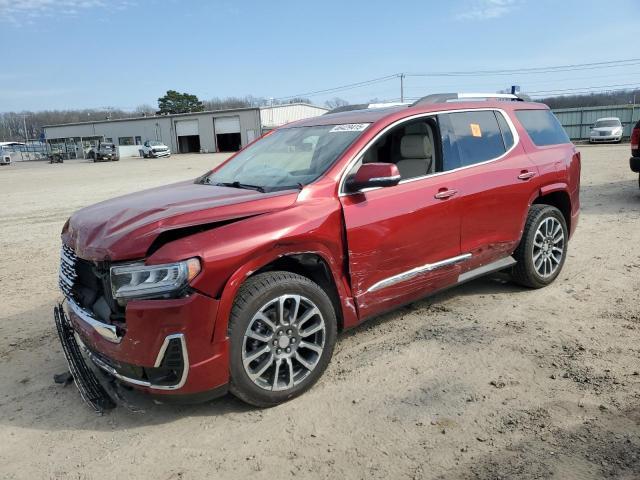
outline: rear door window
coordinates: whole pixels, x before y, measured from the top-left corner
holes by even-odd
[[[443,171],[451,170],[480,163],[500,157],[506,152],[505,142],[494,111],[480,111],[458,112],[439,115],[443,132],[443,147],[445,151],[443,166]]]
[[[529,135],[531,139],[536,146],[544,146],[570,143],[570,140],[561,124],[550,110],[516,110],[516,116]]]

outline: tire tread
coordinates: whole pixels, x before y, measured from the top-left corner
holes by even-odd
[[[531,288],[541,288],[552,282],[557,276],[562,268],[562,263],[556,275],[550,281],[546,282],[540,281],[534,274],[528,261],[527,254],[534,239],[534,229],[540,220],[540,218],[550,212],[554,212],[561,220],[566,233],[566,223],[562,214],[556,207],[545,204],[535,204],[530,207],[525,224],[521,240],[513,255],[517,263],[512,267],[511,276],[514,281],[519,284]],[[568,240],[568,235],[565,241],[565,252],[563,262],[566,258],[566,247]]]

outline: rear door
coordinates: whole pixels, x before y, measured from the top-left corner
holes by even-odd
[[[356,299],[361,320],[365,318],[424,296],[428,293],[455,283],[460,272],[460,262],[465,260],[460,255],[460,205],[456,194],[460,188],[458,176],[455,172],[439,175],[435,166],[432,173],[404,179],[396,186],[370,190],[363,193],[341,194],[340,198],[343,207],[352,291]],[[378,162],[395,162],[393,141],[385,141],[385,137],[377,137],[360,158],[373,158]],[[432,124],[436,134],[430,135],[435,143],[433,150],[437,158],[431,160],[437,165],[441,164],[442,148],[434,118]],[[390,139],[400,140],[404,134],[414,136],[408,128],[417,126],[401,124],[387,133]]]
[[[520,144],[517,132],[505,113],[495,110],[474,110],[463,112],[455,112],[441,115],[441,124],[451,130],[459,157],[456,164],[445,164],[445,170],[456,168],[465,176],[460,190],[461,228],[461,253],[472,254],[471,259],[462,266],[464,271],[474,269],[510,255],[519,243],[530,200],[536,191],[535,178],[539,173]]]

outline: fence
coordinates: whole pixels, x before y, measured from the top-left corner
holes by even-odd
[[[640,118],[640,105],[619,105],[615,106],[586,107],[559,109],[552,110],[572,140],[588,139],[591,126],[593,125],[598,118],[609,117],[616,117],[620,119],[624,128],[624,136],[629,137],[632,129],[635,124]]]

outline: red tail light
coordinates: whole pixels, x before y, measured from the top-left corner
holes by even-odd
[[[639,148],[640,140],[640,128],[634,128],[632,132],[631,139],[631,150],[635,150]]]

